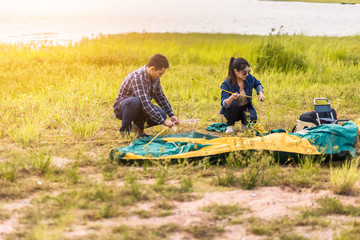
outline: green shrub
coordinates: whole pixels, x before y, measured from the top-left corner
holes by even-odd
[[[233,170],[226,169],[225,172],[219,171],[217,171],[215,172],[217,183],[220,186],[233,186],[235,184],[236,180],[236,178],[234,174]]]
[[[17,178],[17,165],[15,161],[11,162],[13,163],[8,162],[4,162],[0,164],[0,178],[1,178],[7,181],[15,182]]]
[[[305,71],[308,66],[306,55],[302,51],[301,47],[298,47],[300,43],[292,42],[290,38],[289,38],[287,43],[281,38],[279,33],[276,35],[272,35],[272,34],[263,40],[258,47],[257,51],[256,64],[256,69],[261,72],[264,72],[274,70],[279,72]],[[294,45],[289,45],[290,42]]]
[[[183,176],[181,180],[181,192],[191,192],[193,187],[193,181],[191,176],[187,175],[188,176]]]
[[[330,183],[333,192],[337,194],[350,194],[355,192],[356,190],[356,183],[359,181],[360,177],[360,173],[358,169],[358,162],[357,160],[353,160],[351,161],[347,161],[339,168],[331,168]]]

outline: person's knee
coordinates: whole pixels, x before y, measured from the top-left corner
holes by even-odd
[[[141,107],[141,102],[139,98],[137,97],[133,97],[126,99],[127,100],[126,103],[126,107],[139,108]]]
[[[239,112],[239,108],[237,103],[235,102],[237,101],[233,101],[229,107],[227,108],[225,108],[225,112],[226,110],[227,114],[232,114],[230,115],[237,114]]]
[[[257,114],[255,110],[251,111],[249,111],[250,115],[249,118],[250,116],[250,121],[252,122],[256,122],[257,120]]]
[[[133,120],[141,109],[141,102],[139,98],[137,97],[130,97],[123,100],[122,101],[119,106],[115,111],[114,109],[115,115],[116,117],[121,120],[126,122],[131,121]]]
[[[233,111],[238,109],[239,107],[236,101],[233,101],[230,105],[228,109],[233,110]]]
[[[116,111],[114,111],[115,116],[117,119],[122,120],[122,115],[120,111],[118,110]]]

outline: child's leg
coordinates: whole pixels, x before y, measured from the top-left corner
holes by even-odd
[[[250,115],[249,118],[250,116],[250,122],[252,122],[256,123],[257,119],[257,115],[256,111],[253,107],[249,106],[248,111]]]
[[[236,101],[233,101],[229,108],[225,108],[225,110],[224,115],[227,121],[227,126],[231,126],[235,125],[235,122],[241,120],[242,116],[245,115],[244,110],[239,107]]]

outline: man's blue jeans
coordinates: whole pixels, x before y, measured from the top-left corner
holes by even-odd
[[[250,103],[244,106],[239,107],[237,102],[233,101],[230,106],[229,108],[225,108],[225,110],[224,115],[227,121],[227,126],[232,126],[236,123],[234,122],[241,120],[241,124],[247,125],[248,123],[247,117],[245,113],[247,111],[249,112],[250,116],[250,122],[256,122],[257,120],[257,115],[256,110],[252,107]]]
[[[138,97],[130,97],[121,101],[120,106],[115,109],[115,114],[118,119],[122,120],[122,125],[120,129],[120,132],[130,132],[132,124],[133,121],[140,129],[144,129],[145,122],[148,125],[146,126],[151,127],[159,124],[152,121],[146,114],[143,110],[142,107],[140,100]],[[166,119],[166,114],[164,110],[159,107],[155,105],[155,106],[159,112],[160,112],[164,119]]]

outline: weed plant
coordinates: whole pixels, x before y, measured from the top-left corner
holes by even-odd
[[[342,240],[359,239],[360,237],[360,223],[356,220],[351,223],[349,228],[345,230],[342,231],[341,234],[340,234],[333,239],[337,240]]]
[[[166,181],[168,173],[166,168],[160,165],[156,168],[156,169],[155,175],[156,181],[158,185],[163,185]]]
[[[42,152],[41,153],[37,153],[32,155],[29,161],[30,161],[30,165],[33,171],[38,174],[42,175],[45,174],[51,170],[51,166],[50,166],[52,158],[52,156]]]
[[[249,212],[249,209],[242,207],[237,204],[231,205],[218,205],[217,203],[213,203],[209,205],[202,208],[201,210],[207,212],[209,212],[213,214],[213,219],[218,220],[224,219],[229,217],[232,216],[236,216]]]
[[[262,72],[266,72],[272,70],[270,69],[275,69],[280,72],[305,72],[307,68],[307,60],[302,48],[303,48],[302,43],[291,40],[285,43],[278,39],[280,36],[280,31],[276,34],[271,33],[269,37],[264,39],[260,44],[257,50],[258,54],[256,58],[256,69]]]
[[[344,194],[346,195],[351,194],[356,192],[356,184],[360,179],[360,172],[358,168],[358,160],[349,160],[344,163],[340,168],[331,168],[330,183],[332,189],[334,193],[339,194]]]
[[[186,175],[181,178],[181,191],[184,192],[191,192],[193,187],[193,180],[192,176]]]
[[[233,170],[229,169],[221,170],[219,169],[215,172],[217,184],[220,186],[232,186],[236,184],[237,183],[237,179],[235,175]]]
[[[203,224],[199,223],[201,224],[192,225],[186,228],[185,231],[191,233],[195,239],[212,239],[221,234],[225,231],[224,230],[222,227],[218,226],[207,226]]]
[[[318,174],[319,176],[319,171],[321,162],[316,158],[312,156],[304,156],[299,158],[299,161],[297,169],[296,180],[299,185],[299,186],[306,187],[313,187],[316,185],[317,181],[316,182]]]
[[[79,182],[79,177],[80,179],[78,168],[76,165],[75,167],[67,168],[65,170],[65,174],[67,178],[67,181],[71,184],[75,184]]]
[[[132,172],[129,172],[125,177],[125,187],[133,198],[133,199],[137,199],[142,193],[142,191],[140,191],[141,185],[138,183],[136,175]]]
[[[321,216],[335,214],[348,216],[352,216],[356,217],[360,216],[360,207],[358,207],[350,205],[344,205],[339,199],[333,198],[327,196],[316,200],[318,204],[318,208],[306,210],[303,212],[303,216]]]
[[[3,179],[7,181],[15,182],[16,181],[17,173],[17,169],[16,162],[11,162],[13,163],[7,162],[0,164],[0,175],[1,179]]]
[[[0,220],[6,220],[10,218],[10,215],[8,211],[4,209],[0,206]]]
[[[103,179],[106,180],[113,180],[115,172],[116,173],[117,173],[118,165],[116,162],[110,161],[105,161],[103,165]]]

